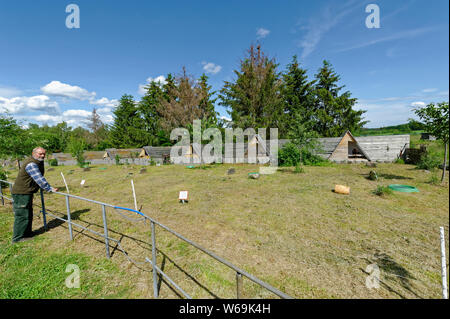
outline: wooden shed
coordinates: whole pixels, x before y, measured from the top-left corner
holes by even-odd
[[[171,147],[162,147],[144,146],[141,150],[139,154],[139,158],[153,159],[154,161],[162,163],[167,163],[170,161],[170,157]]]
[[[85,160],[87,161],[98,160],[102,160],[103,158],[104,152],[102,151],[85,151],[83,154]]]
[[[397,159],[402,157],[406,149],[409,148],[410,142],[410,135],[387,135],[383,136],[373,136],[357,137],[358,143],[371,159],[371,161],[388,162],[392,162]]]
[[[356,162],[361,161],[372,161],[368,155],[349,131],[347,131],[340,139],[328,158],[331,161],[337,161],[335,162],[344,161],[348,161],[348,160]]]
[[[202,151],[204,147],[203,143],[202,145],[201,145],[197,143],[191,143],[189,146],[188,150],[185,155],[184,153],[184,158],[183,162],[197,163],[201,163],[202,161]]]
[[[245,150],[245,158],[248,163],[265,163],[269,162],[271,156],[276,154],[271,154],[271,144],[270,139],[264,139],[258,134],[256,134],[250,138],[249,137],[249,142],[244,144]],[[288,140],[278,140],[278,144],[277,146],[279,150],[280,144]],[[251,157],[256,156],[256,161]]]
[[[421,133],[421,140],[436,140],[436,137],[429,133]]]
[[[121,159],[136,158],[140,157],[140,152],[141,154],[142,149],[123,149],[109,148],[111,149],[106,149],[103,155],[103,158],[108,159],[114,160],[116,158],[116,154]]]
[[[355,137],[348,130],[342,137],[318,138],[318,146],[317,155],[334,162],[364,162],[369,161],[388,162],[392,162],[402,157],[406,149],[409,148],[410,140],[410,135],[395,135],[377,136]],[[279,140],[279,149],[280,149],[290,140]]]
[[[75,160],[70,153],[52,153],[49,157],[49,159],[57,159],[58,162],[72,161]]]

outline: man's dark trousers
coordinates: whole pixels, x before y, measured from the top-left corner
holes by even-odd
[[[14,224],[13,229],[13,237],[12,241],[16,242],[21,239],[26,237],[30,237],[32,234],[33,207],[33,194],[12,194],[13,200],[13,208],[15,216]]]

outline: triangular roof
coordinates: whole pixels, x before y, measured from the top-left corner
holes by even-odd
[[[111,148],[105,150],[104,157],[109,157],[113,159],[114,159],[116,155],[119,155],[120,158],[124,158],[137,157],[141,151],[143,149],[121,149]],[[134,154],[138,153],[137,154],[137,155]]]
[[[245,153],[247,156],[248,152],[248,144],[249,144],[254,140],[256,140],[259,145],[263,148],[263,154],[268,155],[269,155],[269,150],[270,146],[268,146],[268,145],[270,141],[265,140],[258,134],[252,135],[254,136],[249,137],[249,141],[248,143],[244,143],[245,147]],[[259,155],[261,154],[256,154]]]
[[[346,135],[349,135],[358,148],[364,156],[368,161],[372,161],[364,150],[359,144],[355,137],[353,136],[349,130],[347,130],[341,137],[335,147],[335,148],[329,157],[330,158],[332,157],[336,150],[338,145],[339,145]]]
[[[85,151],[83,154],[83,155],[86,160],[99,159],[103,159],[104,151]]]
[[[162,146],[157,147],[151,146],[144,146],[143,148],[147,155],[151,157],[160,157],[162,158],[163,156],[170,155],[171,148],[170,146],[166,147]]]

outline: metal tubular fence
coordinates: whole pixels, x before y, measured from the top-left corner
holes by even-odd
[[[68,223],[70,240],[73,240],[73,234],[72,225],[76,226],[93,233],[105,239],[106,255],[110,259],[109,240],[113,241],[120,246],[120,241],[108,236],[107,219],[106,208],[108,207],[117,210],[124,210],[133,212],[142,216],[144,220],[149,220],[151,229],[152,253],[151,261],[147,256],[144,260],[152,266],[153,274],[153,285],[154,297],[158,298],[159,295],[157,277],[158,272],[163,277],[180,292],[187,298],[191,300],[191,297],[157,266],[156,251],[156,237],[155,224],[168,232],[196,248],[228,267],[235,271],[236,275],[236,299],[242,298],[242,277],[245,277],[283,299],[292,299],[292,297],[282,292],[252,275],[234,265],[228,261],[218,256],[194,242],[179,234],[168,227],[140,212],[136,210],[117,206],[93,200],[70,194],[59,192],[54,193],[65,197],[66,208],[67,212],[67,220],[52,214],[46,211],[45,204],[44,193],[41,188],[40,194],[42,207],[41,212],[43,217],[44,229],[47,230],[46,214],[47,214],[57,219]],[[71,221],[70,198],[78,199],[84,201],[90,202],[102,206],[102,211],[104,234],[94,231]],[[4,198],[12,202],[14,200],[3,195],[2,182],[9,184],[10,194],[12,194],[12,187],[13,183],[6,181],[0,179],[0,196],[4,206]],[[130,261],[135,262],[125,254]]]

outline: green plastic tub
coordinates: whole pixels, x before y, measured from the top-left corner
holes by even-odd
[[[396,184],[392,184],[388,186],[391,189],[395,191],[411,193],[414,192],[419,192],[419,190],[415,187],[407,185]]]

